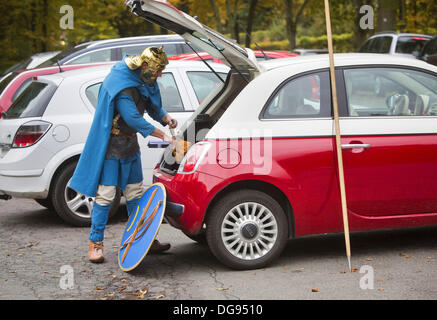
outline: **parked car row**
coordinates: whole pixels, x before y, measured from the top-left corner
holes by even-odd
[[[207,62],[211,68],[198,61],[171,61],[159,83],[165,107],[180,124],[177,136],[192,143],[182,160],[175,158],[172,148],[144,150],[149,138],[141,141],[145,184],[161,183],[165,186],[168,204],[183,209],[178,212],[165,212],[168,222],[196,241],[207,243],[212,253],[224,264],[235,269],[261,268],[275,260],[282,252],[288,239],[315,234],[343,231],[338,181],[329,61],[328,55],[313,55],[261,61],[252,50],[246,49],[163,1],[151,0],[127,0],[126,4],[135,15],[176,33],[185,41],[221,63]],[[437,224],[437,68],[418,59],[384,54],[337,54],[335,59],[344,169],[351,231]],[[72,190],[68,185],[90,127],[100,85],[112,64],[37,77],[15,100],[0,121],[0,194],[34,198],[44,205],[53,206],[64,220],[75,225],[88,225],[93,200]],[[410,50],[408,38],[399,50],[414,55],[417,49]]]
[[[358,51],[362,53],[376,53],[389,54],[402,55],[419,59],[434,65],[437,65],[437,36],[433,37],[429,35],[421,34],[401,33],[399,34],[395,32],[382,32],[384,33],[379,33],[369,38]]]
[[[232,68],[222,89],[214,92],[183,125],[179,136],[190,141],[193,145],[180,163],[168,148],[159,163],[154,170],[154,182],[165,185],[168,201],[184,208],[183,214],[166,217],[172,225],[198,241],[206,241],[213,254],[226,265],[238,269],[262,268],[279,256],[288,239],[313,234],[341,232],[343,227],[338,183],[328,55],[319,55],[257,62],[255,57],[229,40],[164,2],[150,0],[132,1],[127,2],[136,15],[178,33],[214,57],[239,68]],[[419,60],[396,56],[356,53],[335,56],[344,168],[351,231],[437,224],[437,68]],[[385,89],[385,95],[375,93],[371,80],[379,76]],[[320,89],[314,94],[315,85]]]

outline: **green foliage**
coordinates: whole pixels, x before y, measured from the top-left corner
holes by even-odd
[[[0,24],[0,72],[13,64],[39,52],[66,49],[83,42],[102,39],[163,33],[161,29],[133,15],[124,5],[124,0],[21,0],[19,1],[0,1]],[[242,29],[247,28],[248,22],[250,0],[168,0],[175,6],[193,16],[197,16],[199,21],[217,30],[220,23],[223,31],[232,34],[239,39],[240,43],[244,43],[245,35]],[[334,47],[336,52],[355,51],[364,38],[373,34],[375,30],[360,31],[357,26],[360,5],[369,4],[375,8],[375,25],[378,29],[378,14],[385,0],[330,0]],[[258,0],[253,20],[252,39],[265,49],[290,50],[286,30],[284,0]],[[432,34],[437,34],[437,0],[392,0],[397,2],[396,16],[389,18],[396,19],[397,32],[414,32]],[[306,48],[326,48],[326,33],[323,0],[309,0],[298,18],[296,31],[297,47]],[[60,28],[59,21],[62,15],[59,10],[62,5],[70,5],[74,10],[74,30],[64,30]],[[303,4],[305,0],[291,0],[295,19],[299,7]],[[231,25],[236,20],[241,27],[237,37]],[[213,9],[213,3],[217,8],[218,18]],[[229,7],[233,10],[230,16]]]

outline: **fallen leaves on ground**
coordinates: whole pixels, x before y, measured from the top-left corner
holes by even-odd
[[[30,248],[34,246],[35,246],[41,242],[39,241],[34,241],[36,242],[31,242],[22,247],[17,248],[20,249]]]
[[[148,290],[146,289],[142,290],[139,290],[137,294],[137,298],[139,299],[143,299],[146,294],[148,293]]]
[[[165,298],[165,295],[162,294],[155,297],[156,300]]]
[[[229,288],[225,288],[222,287],[220,288],[215,289],[218,291],[224,291],[229,290]]]

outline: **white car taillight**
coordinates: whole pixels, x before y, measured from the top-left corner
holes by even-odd
[[[34,144],[50,129],[51,123],[43,121],[30,121],[20,126],[16,133],[12,144],[12,148],[21,148],[28,147]]]
[[[195,144],[189,149],[187,153],[184,157],[178,169],[178,174],[190,174],[195,172],[206,155],[211,146],[210,142],[203,141]]]

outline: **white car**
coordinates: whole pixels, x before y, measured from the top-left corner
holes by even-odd
[[[87,226],[90,222],[90,215],[94,199],[78,193],[67,187],[85,143],[93,118],[100,86],[113,65],[105,65],[39,77],[20,95],[0,121],[0,198],[19,197],[32,198],[44,206],[55,209],[56,213],[68,223],[78,226]],[[225,81],[229,68],[221,64],[209,63],[217,73],[213,73],[204,63],[196,61],[184,62],[170,62],[158,82],[161,90],[164,108],[182,125],[198,106],[201,101],[220,83]],[[145,139],[139,139],[140,143],[145,186],[152,182],[152,171],[161,158],[162,150],[147,148],[148,140],[160,140],[152,137]],[[146,114],[146,119],[169,134],[168,129],[153,120]],[[114,203],[112,214],[117,210],[120,196]]]

